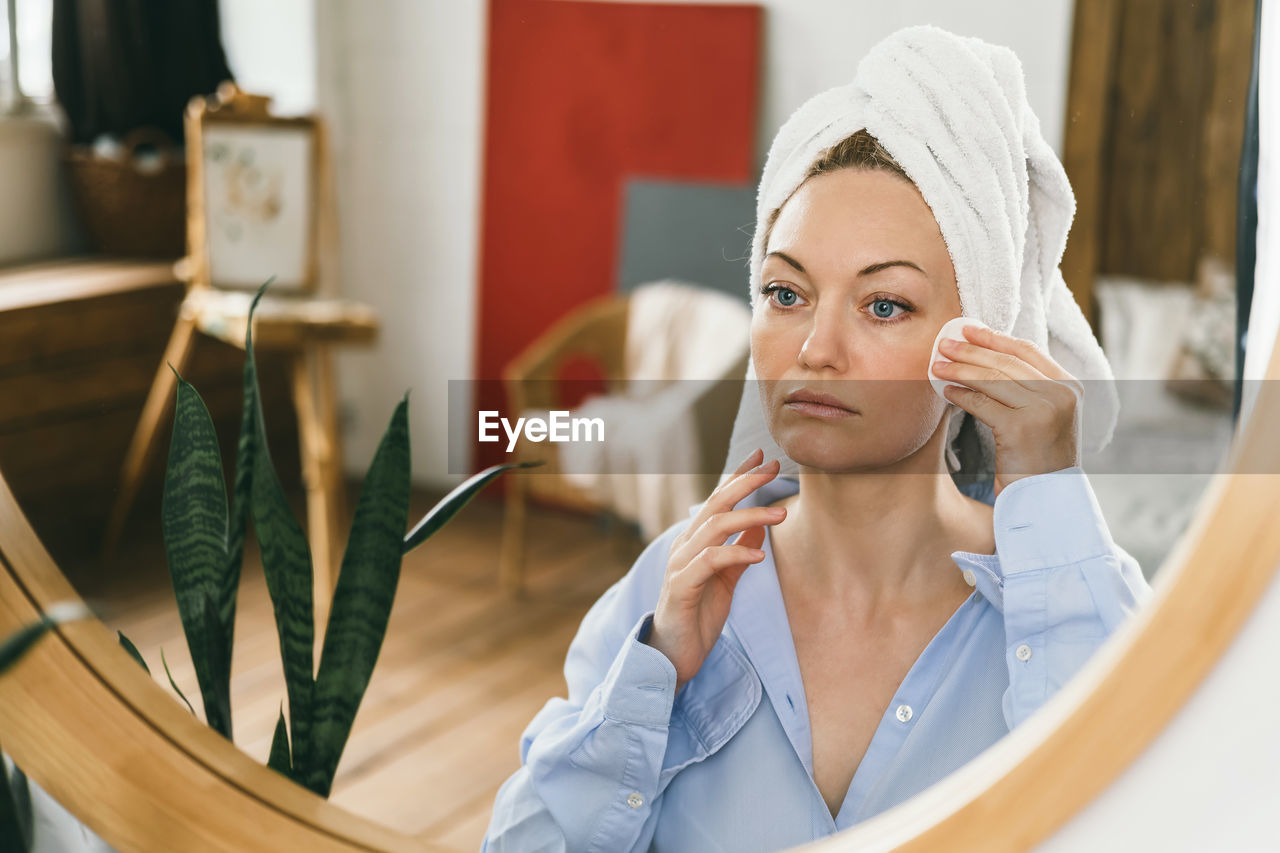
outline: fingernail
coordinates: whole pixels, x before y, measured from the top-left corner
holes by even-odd
[[[758,558],[764,557],[765,553],[762,549],[752,549],[751,552],[752,555]]]
[[[783,517],[786,513],[786,507],[770,507],[769,510],[770,515],[777,517]]]

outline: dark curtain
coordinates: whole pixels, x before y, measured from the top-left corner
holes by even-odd
[[[217,0],[53,0],[52,73],[57,98],[67,116],[71,143],[89,143],[104,132],[122,137],[135,128],[149,127],[161,129],[177,146],[183,143],[182,115],[191,96],[212,93],[221,81],[232,78],[221,42]]]
[[[1261,0],[1256,1],[1251,77],[1246,102],[1245,130],[1242,151],[1238,194],[1236,262],[1237,280],[1236,379],[1234,390],[1233,419],[1238,422],[1242,400],[1246,337],[1254,288],[1256,261],[1258,169],[1259,141],[1259,65],[1261,30]]]

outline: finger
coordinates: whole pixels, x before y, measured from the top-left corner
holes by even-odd
[[[1045,377],[1025,363],[1006,354],[999,354],[979,347],[971,360],[932,363],[933,374],[941,379],[955,381],[981,392],[1008,407],[1018,409],[1047,402],[1056,409],[1079,404],[1083,394],[1083,385],[1068,373],[1068,379],[1059,381]],[[1013,359],[1019,367],[1014,368],[1020,372],[1031,371],[1036,375],[1018,380],[1008,373],[1010,362],[1001,359]]]
[[[763,459],[763,450],[759,447],[743,460],[733,474],[726,478],[713,490],[712,495],[714,495],[735,480],[741,475],[758,466]]]
[[[1005,436],[1010,443],[1035,442],[1041,437],[1054,437],[1067,427],[1069,417],[1074,416],[1077,430],[1079,422],[1079,411],[1073,409],[1072,390],[1059,384],[1058,393],[1063,398],[1060,403],[1045,397],[1037,397],[1029,407],[1017,410],[1011,409],[978,391],[957,386],[948,386],[943,390],[947,399],[990,426],[997,435],[997,444],[1001,443],[1000,436]]]
[[[689,526],[687,530],[696,530],[709,518],[718,513],[730,511],[749,494],[773,478],[780,470],[780,461],[775,459],[763,463],[736,476],[717,487],[704,503],[701,509]]]
[[[1030,340],[1002,334],[992,329],[986,329],[975,326],[967,326],[963,329],[967,340],[992,350],[1014,356],[1035,369],[1044,378],[1055,380],[1074,378],[1046,352]],[[967,334],[972,330],[974,334]]]
[[[714,498],[739,477],[758,465],[763,456],[763,449],[757,448],[740,464],[733,474],[716,487],[706,501],[703,502],[703,509],[677,538],[677,541],[689,538],[707,516],[708,511],[712,512],[716,511],[711,505]]]
[[[699,589],[718,572],[743,565],[757,563],[765,557],[762,551],[739,545],[722,545],[705,548],[679,573],[692,589]]]
[[[702,523],[686,541],[673,547],[672,556],[683,562],[691,561],[703,548],[722,545],[735,533],[757,527],[761,528],[760,541],[754,543],[752,547],[756,547],[763,542],[763,526],[778,523],[786,517],[786,509],[779,507],[745,507],[715,514]]]
[[[722,570],[718,573],[719,578],[726,584],[730,595],[734,592],[737,584],[741,577],[753,563],[746,563],[739,566],[730,567]]]
[[[1033,402],[1036,397],[1044,394],[1047,386],[1055,384],[1050,380],[1041,378],[1042,385],[1038,390],[1013,379],[996,367],[984,366],[968,362],[933,362],[933,374],[940,379],[956,382],[975,390],[1012,409],[1021,408]]]
[[[1000,344],[1006,348],[998,349],[976,342],[947,339],[939,344],[939,354],[957,363],[973,365],[999,371],[1010,379],[1021,382],[1028,387],[1034,389],[1036,384],[1042,384],[1052,381],[1032,364],[1026,361],[1016,352],[1010,351],[1013,347]]]
[[[768,479],[758,479],[759,475],[768,475],[769,479],[780,470],[780,459],[769,459],[737,475],[723,486],[719,494],[723,496],[730,496],[733,502],[728,505],[731,507]]]
[[[734,542],[734,544],[743,545],[748,547],[757,549],[761,547],[766,537],[766,527],[763,525],[749,528],[740,535]]]
[[[992,398],[981,391],[955,385],[946,385],[943,392],[949,401],[959,406],[997,432],[1004,431],[1008,423],[1007,419],[1015,410]]]
[[[763,450],[758,448],[747,457],[743,461],[734,472],[735,476],[743,473],[759,464],[763,458]]]

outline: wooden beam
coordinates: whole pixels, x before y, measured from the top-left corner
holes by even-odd
[[[1104,148],[1109,128],[1112,72],[1119,29],[1119,0],[1077,0],[1074,17],[1065,131],[1063,163],[1076,196],[1077,210],[1061,264],[1065,280],[1090,323],[1098,329],[1097,307],[1093,292],[1095,276],[1099,267],[1101,229],[1105,226],[1102,201],[1106,178]]]

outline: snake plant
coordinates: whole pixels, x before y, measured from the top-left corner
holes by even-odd
[[[197,391],[178,375],[174,424],[164,487],[162,525],[168,565],[208,724],[231,740],[230,676],[236,603],[247,523],[252,517],[277,628],[288,697],[288,719],[281,707],[267,765],[326,798],[382,644],[399,578],[402,557],[440,529],[488,483],[507,469],[542,464],[526,462],[491,466],[450,491],[406,536],[410,482],[408,393],[396,407],[363,482],[331,604],[318,670],[314,666],[313,569],[308,539],[292,512],[270,457],[256,372],[252,335],[253,313],[273,279],[267,280],[253,297],[246,330],[242,412],[230,512],[228,508],[218,442],[209,412]]]

